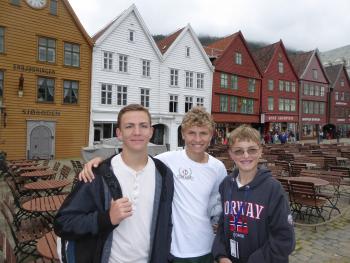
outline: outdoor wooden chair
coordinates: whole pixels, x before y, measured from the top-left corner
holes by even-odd
[[[277,166],[281,167],[282,171],[282,175],[285,176],[290,176],[290,163],[286,161],[275,161],[275,166]]]
[[[63,167],[62,167],[58,177],[57,179],[61,180],[66,179],[67,179],[71,170],[71,167],[67,166],[68,165],[63,165]]]
[[[306,169],[307,167],[305,163],[301,163],[293,162],[291,163],[290,164],[290,169],[291,173],[290,171],[291,176],[300,176],[300,173],[302,169]]]
[[[290,188],[290,192],[291,198],[297,213],[302,219],[304,216],[308,216],[308,221],[310,222],[311,217],[321,218],[324,222],[325,219],[322,213],[324,212],[324,208],[328,200],[323,196],[318,194],[314,184],[310,182],[304,182],[289,180]]]

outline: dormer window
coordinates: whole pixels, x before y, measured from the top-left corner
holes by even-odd
[[[318,73],[317,69],[313,69],[313,78],[314,80],[318,79]]]
[[[131,30],[129,30],[129,40],[130,42],[134,42],[135,40],[135,31]]]
[[[186,57],[190,57],[190,47],[186,47]]]

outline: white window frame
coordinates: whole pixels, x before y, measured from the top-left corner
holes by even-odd
[[[128,33],[128,41],[131,42],[135,42],[135,31],[134,30],[130,30],[129,28]]]
[[[290,110],[291,112],[295,112],[296,110],[296,100],[295,99],[291,99],[290,102]]]
[[[120,72],[127,73],[128,71],[128,57],[127,55],[119,54],[118,57],[118,71]]]
[[[296,91],[296,83],[297,82],[293,81],[291,83],[291,90],[294,94]]]
[[[170,69],[170,86],[177,87],[178,87],[178,83],[179,71],[178,69]]]
[[[238,90],[238,76],[236,75],[231,75],[231,89],[236,90]]]
[[[285,90],[286,92],[290,92],[290,82],[289,81],[285,81]]]
[[[204,87],[204,73],[199,73],[195,74],[197,75],[197,89],[203,89]]]
[[[190,57],[191,55],[191,51],[190,47],[186,46],[186,57]]]
[[[228,96],[226,95],[220,95],[220,112],[227,112],[228,110]]]
[[[126,106],[128,104],[127,101],[127,91],[128,87],[125,85],[117,85],[117,103],[116,101],[117,106]]]
[[[268,89],[269,91],[273,91],[274,89],[274,80],[273,79],[269,79],[268,82]]]
[[[112,105],[113,88],[112,84],[103,83],[101,84],[100,97],[101,95],[100,104],[103,105]],[[103,103],[103,100],[105,100],[105,103]]]
[[[326,87],[322,86],[320,88],[320,96],[324,96],[325,94],[325,88]]]
[[[111,70],[109,71],[113,70],[113,52],[103,51],[103,69],[106,70]]]
[[[204,104],[204,98],[202,97],[196,97],[196,105],[198,106],[202,106],[203,108]]]
[[[278,107],[279,111],[284,111],[284,100],[285,99],[281,98],[279,100],[279,109]]]
[[[240,65],[242,65],[242,53],[240,52],[235,52],[235,64]]]
[[[274,97],[270,96],[268,98],[268,111],[273,111],[274,109]]]
[[[187,112],[193,107],[193,96],[185,96],[185,102],[184,107],[185,105],[184,111]]]
[[[312,71],[313,79],[316,80],[318,79],[318,70],[317,69],[313,69]]]
[[[144,88],[140,88],[140,104],[145,107],[148,108],[150,107],[150,89]]]
[[[169,97],[169,112],[172,113],[177,113],[178,111],[178,95],[176,95],[170,94]],[[171,109],[172,107],[172,111]]]
[[[249,78],[248,81],[248,92],[252,92],[251,93],[255,92],[256,89],[255,85],[256,87],[256,80],[251,78]]]
[[[283,72],[284,74],[284,63],[281,61],[279,61],[278,64],[278,72],[282,74]]]
[[[193,77],[194,73],[191,71],[185,71],[185,87],[188,88],[193,88]]]
[[[228,88],[228,75],[225,73],[221,73],[220,78],[220,88]]]
[[[279,80],[279,91],[283,91],[284,89],[284,81],[283,80]]]
[[[142,76],[146,77],[150,77],[150,63],[152,63],[148,60],[142,60]]]

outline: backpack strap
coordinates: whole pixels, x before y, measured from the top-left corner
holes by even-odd
[[[115,200],[121,198],[122,194],[122,192],[120,184],[113,172],[111,165],[111,160],[114,156],[110,158],[109,158],[102,163],[96,170],[97,173],[102,176],[106,183],[111,193],[113,200]]]

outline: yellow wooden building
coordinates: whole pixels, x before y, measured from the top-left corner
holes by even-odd
[[[64,158],[79,157],[81,148],[87,145],[88,141],[90,105],[92,41],[84,29],[67,0],[0,0],[0,150],[8,153],[8,159],[29,158],[38,158],[42,159],[51,158]]]

